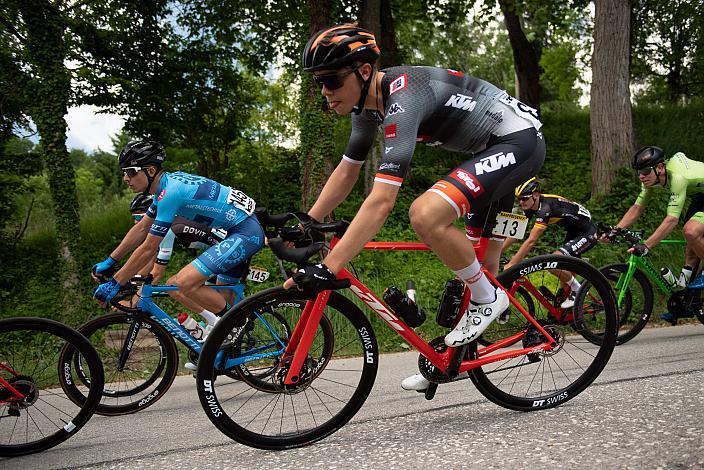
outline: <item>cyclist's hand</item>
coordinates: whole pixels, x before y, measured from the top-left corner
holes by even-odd
[[[106,307],[110,301],[120,290],[121,286],[114,278],[110,278],[110,280],[106,282],[99,285],[93,292],[93,296],[96,300],[102,307]]]
[[[109,256],[109,257],[102,261],[94,265],[91,271],[91,275],[94,280],[101,282],[105,280],[105,277],[100,275],[107,272],[116,264],[116,260]]]
[[[289,289],[295,285],[301,290],[311,293],[316,293],[335,288],[336,284],[336,275],[330,271],[328,267],[323,263],[319,263],[315,265],[308,265],[300,269],[290,278],[284,284],[284,288]]]
[[[640,257],[646,256],[648,255],[650,251],[648,247],[643,243],[638,243],[628,250],[628,252]]]

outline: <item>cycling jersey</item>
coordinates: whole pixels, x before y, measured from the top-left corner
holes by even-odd
[[[669,187],[670,195],[667,211],[668,216],[679,218],[681,214],[688,194],[695,194],[704,193],[704,163],[689,159],[681,152],[678,152],[669,159],[665,165],[667,176],[666,187]],[[635,203],[636,205],[646,206],[652,196],[654,187],[648,188],[643,185],[641,191]]]
[[[172,255],[175,242],[177,241],[182,245],[189,249],[204,250],[217,243],[221,242],[226,236],[227,232],[222,229],[216,229],[208,227],[207,225],[194,222],[179,216],[177,216],[174,221],[159,247],[159,253],[157,254],[156,263],[164,265],[168,264]]]
[[[581,205],[557,195],[540,194],[538,208],[534,210],[524,210],[525,215],[530,218],[535,217],[535,226],[545,228],[549,225],[554,224],[565,228],[567,232],[563,244],[558,250],[569,256],[579,257],[597,244],[597,229],[591,220],[591,213]]]
[[[255,205],[254,201],[242,192],[220,184],[212,180],[199,176],[181,172],[168,173],[164,172],[162,176],[153,202],[146,215],[154,219],[149,233],[155,236],[162,237],[166,235],[177,214],[195,222],[202,223],[210,227],[222,228],[228,231],[250,216],[254,213]]]
[[[373,144],[378,125],[383,123],[385,144],[375,181],[400,186],[407,173],[417,142],[439,147],[453,152],[470,154],[486,148],[491,137],[499,137],[529,128],[539,129],[541,125],[534,110],[518,101],[488,82],[448,69],[418,66],[404,66],[385,69],[381,87],[385,110],[383,122],[378,112],[366,110],[361,114],[352,116],[352,132],[343,157],[348,162],[362,164]],[[487,173],[509,165],[515,158],[512,154],[494,153],[476,164],[476,174]]]

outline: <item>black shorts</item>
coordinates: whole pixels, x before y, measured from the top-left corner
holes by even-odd
[[[704,193],[696,193],[691,197],[689,206],[684,218],[685,223],[690,219],[698,212],[704,212]]]
[[[458,218],[466,214],[472,214],[468,227],[472,227],[475,233],[480,226],[486,234],[490,234],[499,211],[510,211],[513,205],[515,188],[538,173],[542,166],[545,158],[545,142],[542,133],[532,127],[500,137],[492,136],[489,140],[485,150],[475,153],[471,159],[464,162],[428,190],[442,196],[456,211]]]
[[[568,232],[566,236],[563,244],[559,249],[559,251],[566,255],[579,258],[586,252],[597,244],[597,230],[596,226],[592,224],[588,229],[577,232]]]

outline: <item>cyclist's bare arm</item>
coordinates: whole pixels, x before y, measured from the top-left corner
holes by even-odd
[[[136,248],[126,263],[114,276],[115,280],[122,285],[125,285],[134,275],[138,273],[140,268],[144,266],[148,261],[153,261],[158,251],[162,238],[149,234],[141,245]]]
[[[645,207],[638,204],[635,204],[630,207],[616,226],[622,228],[627,228],[635,222],[645,211]]]
[[[320,222],[333,211],[350,193],[359,176],[362,165],[351,163],[342,159],[330,176],[313,206],[309,211],[309,215]]]
[[[506,251],[510,246],[516,242],[520,241],[519,240],[514,238],[508,237],[504,240],[501,250],[502,253]]]
[[[142,243],[145,239],[154,219],[145,215],[141,220],[130,229],[121,242],[113,251],[110,255],[113,259],[118,260],[122,259],[125,255],[133,250]],[[144,265],[143,263],[140,267]]]
[[[529,236],[523,243],[516,254],[512,257],[510,261],[505,267],[508,268],[519,262],[525,258],[532,249],[542,235],[546,228],[546,226],[539,224],[535,224],[531,230]]]
[[[669,215],[665,217],[660,225],[651,235],[644,243],[650,248],[654,247],[670,234],[673,229],[677,226],[679,219],[675,217]]]
[[[341,240],[323,261],[333,273],[337,273],[340,269],[363,249],[364,245],[376,235],[383,225],[394,206],[400,187],[376,181],[371,192],[362,205]]]

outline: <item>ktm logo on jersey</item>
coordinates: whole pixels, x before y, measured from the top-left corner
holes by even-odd
[[[516,164],[516,160],[514,155],[511,151],[508,154],[500,153],[492,155],[482,158],[479,162],[475,163],[475,172],[477,176],[481,175],[485,173],[490,173],[513,164]]]
[[[476,107],[477,103],[472,97],[466,95],[458,94],[453,94],[447,101],[444,106],[448,106],[460,109],[471,112]]]

